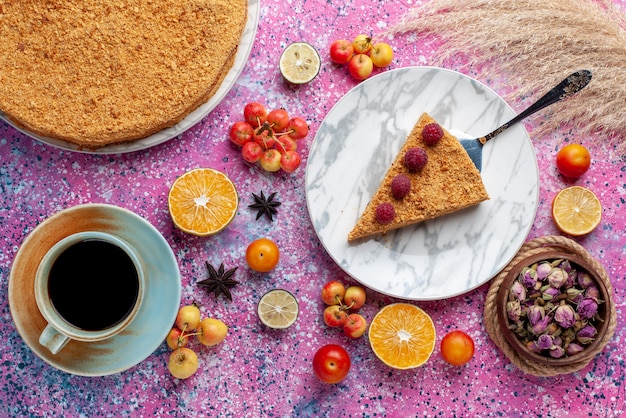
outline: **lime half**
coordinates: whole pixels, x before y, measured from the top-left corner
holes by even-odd
[[[289,292],[283,289],[274,289],[264,294],[258,304],[258,315],[262,323],[271,328],[278,329],[283,329],[292,325],[297,319],[299,311],[299,306],[295,297]]]
[[[319,72],[321,65],[321,59],[316,49],[308,43],[302,42],[297,42],[289,45],[283,52],[280,58],[279,65],[280,71],[284,78],[288,81],[295,84],[304,84],[314,79]]]

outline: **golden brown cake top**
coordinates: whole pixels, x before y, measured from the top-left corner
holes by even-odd
[[[62,1],[4,0],[0,5],[0,108],[15,124],[38,134],[65,140],[89,147],[95,147],[142,138],[176,123],[212,96],[231,66],[247,17],[247,0],[206,0],[186,1],[158,0],[133,2],[105,0],[66,0]]]
[[[425,126],[437,122],[425,112],[413,128],[365,210],[348,236],[349,241],[355,240],[438,217],[475,205],[489,198],[484,186],[479,172],[458,140],[442,127],[443,135],[436,145],[427,145],[422,138],[422,132]],[[421,170],[409,170],[405,163],[405,156],[408,150],[414,148],[421,148],[427,154],[427,161]],[[392,181],[399,173],[407,176],[410,181],[410,188],[407,195],[398,200],[392,193]],[[377,207],[384,203],[392,204],[395,215],[392,221],[386,224],[379,222],[376,216]]]

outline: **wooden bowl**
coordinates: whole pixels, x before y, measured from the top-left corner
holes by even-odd
[[[555,250],[543,252],[529,256],[521,260],[513,266],[501,284],[496,297],[497,303],[496,307],[500,331],[506,340],[518,355],[526,359],[544,365],[557,366],[564,366],[590,360],[603,348],[599,346],[608,330],[611,319],[611,310],[612,298],[598,272],[581,257],[575,254]],[[529,350],[509,327],[510,321],[507,314],[506,307],[509,297],[509,292],[511,287],[523,268],[542,261],[552,261],[557,259],[568,260],[573,267],[579,271],[586,271],[593,279],[599,291],[602,303],[598,303],[598,310],[597,314],[601,320],[594,321],[594,325],[597,329],[597,334],[594,341],[585,347],[583,351],[573,355],[566,355],[560,358],[554,358]]]

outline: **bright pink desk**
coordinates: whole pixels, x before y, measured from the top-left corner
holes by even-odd
[[[374,356],[366,339],[351,341],[322,323],[319,291],[326,279],[346,277],[322,249],[309,221],[303,188],[304,166],[293,175],[267,175],[244,165],[237,150],[226,140],[228,128],[248,101],[262,101],[269,107],[282,107],[309,120],[311,131],[305,142],[307,151],[321,122],[336,101],[356,84],[345,71],[329,62],[327,48],[332,40],[381,29],[398,19],[415,1],[383,2],[373,0],[292,2],[263,0],[254,48],[241,77],[222,103],[203,121],[178,138],[146,150],[122,155],[98,156],[64,152],[34,140],[0,122],[0,284],[1,323],[0,408],[11,416],[316,416],[596,416],[617,417],[624,411],[624,351],[623,307],[626,296],[625,227],[626,161],[607,161],[605,148],[591,147],[593,161],[590,171],[575,183],[595,190],[604,207],[602,224],[591,235],[577,240],[604,264],[613,281],[619,323],[615,336],[605,350],[582,372],[555,378],[537,378],[518,371],[488,338],[483,324],[482,313],[487,284],[458,298],[417,304],[432,316],[440,339],[448,329],[465,329],[476,341],[477,352],[470,364],[459,368],[448,366],[436,350],[424,367],[411,371],[391,371]],[[170,350],[163,344],[147,360],[120,374],[94,378],[77,377],[57,370],[37,358],[21,339],[11,320],[6,290],[11,264],[22,240],[39,223],[60,209],[88,202],[111,203],[131,210],[151,222],[172,246],[182,273],[182,304],[197,300],[205,313],[221,318],[232,327],[225,343],[213,349],[200,348],[201,371],[186,381],[173,380],[165,367]],[[167,212],[167,193],[176,176],[200,165],[227,171],[237,186],[241,197],[240,213],[225,232],[210,238],[196,238],[175,230]],[[574,141],[585,141],[566,132],[535,139],[541,182],[539,209],[529,238],[557,234],[549,213],[551,200],[558,191],[568,185],[555,171],[554,156],[562,134]],[[306,86],[294,87],[283,82],[277,67],[279,54],[288,43],[305,40],[320,50],[324,62],[318,78]],[[256,320],[256,301],[265,291],[277,286],[292,290],[300,300],[301,313],[296,325],[284,332],[268,331]],[[354,368],[342,384],[331,386],[320,383],[311,372],[311,359],[318,346],[332,342],[344,345],[351,354]],[[243,262],[243,251],[251,238],[266,235],[278,241],[284,256],[279,268],[266,279],[248,274]],[[194,282],[205,277],[205,260],[241,267],[233,304],[207,296]],[[397,54],[393,66],[428,65],[432,50],[422,49],[420,41],[409,43],[405,37],[391,41]],[[258,191],[277,192],[282,205],[275,223],[257,221],[247,206]],[[364,314],[370,320],[379,307],[395,300],[370,291]],[[520,104],[510,103],[517,112]]]

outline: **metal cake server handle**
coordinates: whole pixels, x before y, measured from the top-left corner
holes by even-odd
[[[581,70],[571,74],[525,110],[512,119],[485,136],[479,138],[459,140],[480,172],[482,164],[482,146],[489,140],[503,132],[511,126],[542,109],[550,105],[572,96],[581,90],[591,81],[592,73],[587,70]]]

